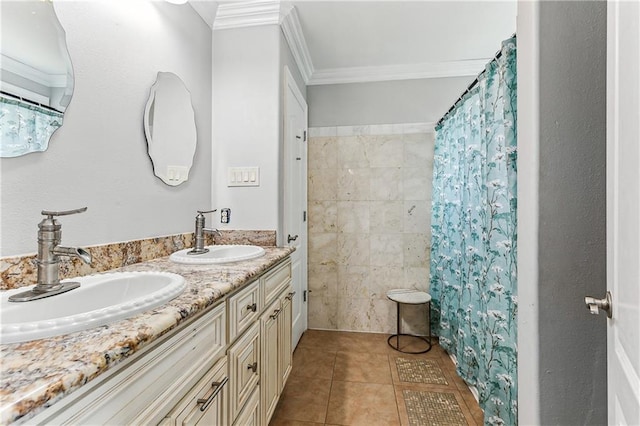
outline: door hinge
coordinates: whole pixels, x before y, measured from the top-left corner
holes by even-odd
[[[307,300],[307,290],[304,290],[303,293],[303,301],[306,302]]]
[[[302,140],[307,141],[307,132],[305,129],[303,132],[304,139]]]
[[[303,222],[306,222],[307,218],[307,212],[305,211],[303,211]]]

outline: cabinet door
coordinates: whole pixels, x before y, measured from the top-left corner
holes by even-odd
[[[217,363],[185,397],[161,424],[169,424],[179,426],[193,426],[197,425],[218,426],[226,426],[228,423],[227,410],[226,410],[228,394],[226,385],[228,381],[227,376],[227,363],[225,358]]]
[[[281,297],[281,311],[278,316],[279,342],[278,348],[279,368],[279,393],[282,393],[283,390],[292,368],[292,330],[293,300],[294,294],[290,286]]]
[[[257,388],[262,368],[260,360],[260,340],[259,336],[260,326],[257,321],[230,347],[228,351],[230,378],[230,418],[233,421],[254,391]]]
[[[260,385],[261,393],[261,424],[267,425],[274,411],[278,401],[279,395],[279,373],[278,352],[279,338],[278,317],[281,311],[279,298],[264,312],[261,318],[261,354],[262,364]]]

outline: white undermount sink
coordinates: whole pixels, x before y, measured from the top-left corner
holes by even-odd
[[[127,318],[162,305],[176,297],[185,289],[186,285],[183,277],[177,274],[162,272],[116,272],[80,277],[63,281],[75,281],[81,284],[79,288],[57,295],[27,302],[8,302],[9,296],[25,291],[25,288],[4,291],[1,295],[0,326],[0,343],[15,343],[55,336],[96,327]]]
[[[187,254],[193,249],[186,249],[175,252],[170,256],[170,260],[177,263],[190,264],[218,264],[229,263],[253,259],[263,256],[266,252],[262,247],[251,245],[214,245],[205,247],[210,250],[202,254]]]

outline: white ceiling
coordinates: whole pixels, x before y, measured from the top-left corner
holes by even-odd
[[[444,0],[440,1],[426,0],[349,1],[345,0],[294,0],[290,1],[264,0],[235,1],[189,0],[192,5],[214,29],[220,29],[269,23],[274,21],[257,17],[277,14],[297,60],[302,58],[299,65],[309,84],[323,84],[401,79],[475,75],[481,71],[484,65],[500,48],[500,42],[516,32],[517,0],[479,1]],[[293,5],[296,13],[289,12]]]
[[[482,59],[492,57],[500,47],[500,41],[507,38],[515,32],[516,1],[489,2],[485,1],[294,1],[315,70],[338,68],[403,65]]]

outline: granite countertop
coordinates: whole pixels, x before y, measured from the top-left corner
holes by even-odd
[[[166,333],[223,299],[225,295],[247,283],[294,251],[290,248],[265,247],[266,255],[257,259],[223,265],[184,265],[171,262],[165,257],[120,268],[113,271],[161,271],[177,273],[185,278],[187,286],[182,294],[163,306],[111,324],[65,335],[21,343],[0,345],[0,424],[7,424],[27,420],[101,374]]]

